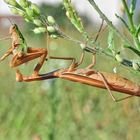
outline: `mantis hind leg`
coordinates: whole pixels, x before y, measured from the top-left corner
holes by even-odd
[[[95,66],[96,60],[96,56],[97,55],[93,54],[92,61],[92,63],[86,67],[86,69],[90,69],[93,68],[94,64]]]
[[[112,91],[111,91],[106,79],[104,78],[106,77],[102,76],[104,75],[99,72],[96,73],[99,75],[103,82],[111,97],[114,102],[118,102],[132,97],[135,95],[130,95],[123,98],[117,99],[115,97],[112,93]]]
[[[66,60],[70,60],[71,62],[68,69],[70,69],[67,71],[72,71],[76,68],[82,63],[84,58],[84,53],[85,55],[84,50],[81,54],[79,62],[76,62],[76,59],[72,57],[61,57],[49,56],[49,59],[57,59]]]

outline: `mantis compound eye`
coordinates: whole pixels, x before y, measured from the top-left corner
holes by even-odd
[[[12,34],[13,32],[16,28],[14,25],[10,27],[9,33]]]

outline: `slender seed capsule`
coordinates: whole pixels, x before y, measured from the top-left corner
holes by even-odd
[[[17,0],[4,0],[6,3],[12,6],[16,6],[15,7],[19,4],[15,1]]]
[[[39,29],[41,33],[45,33],[46,32],[46,28],[44,27],[39,27]]]
[[[47,26],[47,28],[48,32],[52,33],[56,32],[55,28],[52,26]]]
[[[42,26],[42,21],[38,19],[34,19],[33,22],[36,26]]]
[[[4,0],[5,3],[9,4],[9,0]]]
[[[25,14],[25,12],[21,10],[18,10],[18,13],[20,16],[24,16]]]
[[[52,16],[48,16],[47,18],[47,22],[48,21],[50,25],[54,25],[56,23],[54,17]]]
[[[26,22],[30,22],[32,20],[28,20],[30,19],[24,17],[24,18]]]
[[[81,43],[80,46],[83,50],[84,49],[86,48],[86,45],[83,43]]]
[[[10,11],[14,14],[18,14],[18,10],[16,8],[12,7],[10,7]]]
[[[137,64],[134,60],[132,63],[133,70],[134,69],[135,70],[139,70],[140,68],[138,64],[138,62]]]
[[[57,39],[59,37],[57,35],[53,34],[52,34],[49,36],[53,39]]]
[[[46,32],[46,28],[44,27],[39,27],[37,28],[36,28],[32,31],[36,34],[45,33]]]
[[[71,18],[71,16],[69,12],[67,10],[66,15],[68,18]]]
[[[34,9],[32,10],[36,13],[34,14],[40,15],[40,10],[36,4],[32,3],[31,5],[31,9]]]
[[[20,0],[19,3],[21,7],[25,8],[29,7],[29,2],[26,0]]]
[[[26,8],[26,12],[29,17],[34,17],[34,11],[32,9],[28,8]]]

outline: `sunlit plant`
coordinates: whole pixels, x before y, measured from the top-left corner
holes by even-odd
[[[123,65],[128,66],[126,67],[131,67],[135,70],[140,70],[140,61],[139,59],[133,60],[129,60],[128,58],[124,58],[121,56],[121,52],[115,44],[113,38],[113,34],[117,34],[123,42],[123,46],[125,49],[129,49],[140,58],[140,41],[139,37],[140,29],[140,23],[138,26],[134,21],[134,17],[136,5],[137,0],[131,0],[130,6],[129,7],[126,1],[127,0],[121,0],[124,8],[124,12],[125,12],[127,16],[128,22],[126,22],[123,18],[116,14],[116,17],[120,19],[122,21],[126,28],[129,32],[132,38],[132,42],[117,29],[112,23],[103,13],[97,5],[94,0],[88,0],[89,2],[95,9],[99,14],[103,21],[105,21],[110,29],[109,28],[108,41],[108,47],[106,48],[102,48],[98,45],[97,44],[99,44],[97,41],[95,42],[93,38],[87,33],[84,27],[81,19],[71,3],[71,0],[63,0],[64,7],[66,11],[66,15],[70,21],[79,32],[84,37],[82,41],[74,39],[63,32],[60,29],[54,18],[50,15],[45,16],[42,12],[41,14],[39,7],[35,4],[28,0],[4,0],[9,6],[12,13],[16,14],[23,17],[26,21],[31,23],[35,25],[33,32],[37,34],[42,33],[48,33],[50,37],[56,39],[60,37],[62,37],[69,40],[74,42],[77,44],[84,50],[91,53],[99,53],[97,52],[103,53],[112,58]],[[94,48],[91,46],[95,46],[96,42],[96,47]]]

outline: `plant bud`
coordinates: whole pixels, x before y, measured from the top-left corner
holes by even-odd
[[[34,19],[33,22],[36,26],[42,26],[42,21],[38,19]]]
[[[53,16],[48,16],[47,19],[50,25],[54,25],[55,23],[55,18],[54,20]]]
[[[39,29],[41,33],[45,33],[46,32],[46,28],[44,27],[39,27]]]
[[[116,55],[115,57],[117,61],[121,63],[122,61],[123,63],[123,59],[119,56],[121,55],[117,54]]]
[[[15,7],[19,4],[15,1],[17,0],[4,0],[6,3],[12,6],[16,6]]]
[[[39,27],[37,28],[36,28],[32,31],[36,34],[45,33],[46,32],[46,28],[44,27]]]
[[[19,3],[21,7],[26,8],[30,6],[30,2],[29,2],[26,0],[20,0]]]
[[[66,15],[69,19],[71,17],[69,12],[67,10]]]
[[[36,4],[32,3],[31,5],[31,9],[34,9],[32,10],[36,13],[34,14],[40,15],[40,10]]]
[[[30,22],[30,19],[24,17],[24,18],[26,22]]]
[[[80,46],[83,50],[84,49],[86,48],[86,45],[83,43],[81,43]]]
[[[26,12],[29,17],[34,17],[34,11],[32,9],[28,8],[26,8]]]
[[[53,34],[52,34],[49,36],[53,39],[57,39],[59,37],[57,35]]]
[[[32,22],[33,21],[33,17],[29,17],[25,12],[24,16],[23,16],[26,22]]]
[[[10,7],[10,11],[14,14],[18,14],[18,10],[16,8],[12,7]]]
[[[18,10],[18,13],[20,16],[24,16],[25,14],[25,12],[21,10]]]
[[[54,27],[52,26],[47,26],[47,28],[48,32],[53,33],[56,31]]]
[[[4,0],[5,3],[9,4],[9,0]]]
[[[140,68],[138,64],[138,62],[137,64],[134,60],[132,63],[133,70],[134,69],[135,70],[139,70]]]

